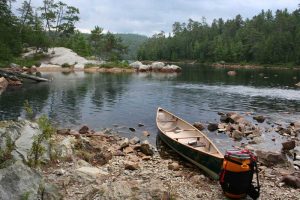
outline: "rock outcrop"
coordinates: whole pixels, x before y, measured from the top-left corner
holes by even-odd
[[[161,72],[168,73],[181,72],[182,69],[179,66],[175,65],[166,65],[162,62],[153,62],[153,63],[149,65],[145,65],[138,61],[131,63],[130,66],[137,70],[135,71],[142,72]]]
[[[40,187],[42,183],[42,179],[41,175],[34,170],[25,165],[22,161],[16,161],[15,163],[3,169],[0,169],[0,195],[1,199],[5,200],[14,199],[38,199],[38,192]]]

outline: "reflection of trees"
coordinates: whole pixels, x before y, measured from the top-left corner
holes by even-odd
[[[68,76],[69,79],[65,79],[65,76],[60,77],[60,75],[55,76],[58,77],[51,86],[51,93],[48,104],[49,104],[49,115],[52,120],[60,123],[61,124],[77,124],[81,121],[81,117],[82,113],[81,112],[84,105],[84,99],[90,89],[92,82],[93,82],[92,75],[86,75],[82,72],[78,73],[70,74]]]
[[[237,76],[228,76],[227,73],[231,69],[217,68],[200,65],[194,65],[192,66],[183,66],[183,71],[181,76],[178,76],[178,81],[196,82],[208,84],[216,84],[221,83],[219,84],[238,85],[251,85],[259,87],[260,86],[293,86],[297,81],[293,80],[293,77],[300,77],[300,70],[291,70],[269,69],[237,69]]]
[[[27,100],[28,100],[30,105],[31,105],[35,113],[39,113],[45,105],[48,98],[49,92],[49,88],[48,83],[38,83],[40,84],[32,83],[25,83],[23,86],[19,87],[11,87],[6,90],[1,96],[0,94],[0,120],[11,119],[17,119],[21,114],[23,110],[23,105],[26,99]]]
[[[130,78],[131,74],[97,74],[97,77],[95,77],[95,81],[93,83],[91,99],[91,102],[96,106],[98,110],[101,110],[102,108],[106,103],[110,105],[113,105],[119,97],[123,94],[124,90],[124,86],[127,85],[130,80]]]

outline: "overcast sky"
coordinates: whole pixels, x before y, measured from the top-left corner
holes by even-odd
[[[257,14],[263,9],[265,10],[270,9],[274,11],[286,8],[290,11],[295,10],[300,2],[300,0],[60,0],[70,5],[74,6],[80,9],[80,22],[76,25],[80,30],[86,32],[92,29],[97,25],[105,29],[115,33],[137,33],[149,36],[161,31],[171,32],[172,24],[176,21],[185,22],[190,18],[197,21],[201,21],[204,16],[209,24],[214,18],[221,18],[225,19],[234,18],[237,14],[241,14],[243,18],[250,18]],[[40,6],[42,1],[43,0],[32,0],[34,6]],[[16,6],[22,2],[21,0],[17,0]]]

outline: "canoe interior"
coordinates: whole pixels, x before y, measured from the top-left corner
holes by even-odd
[[[158,108],[156,122],[157,120],[157,125],[160,130],[164,134],[168,137],[180,143],[198,151],[208,154],[215,157],[223,158],[222,154],[217,148],[209,139],[207,136],[190,124],[161,108]]]

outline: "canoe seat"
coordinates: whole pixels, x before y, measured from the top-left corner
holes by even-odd
[[[192,141],[188,142],[189,147],[190,146],[197,147],[206,147],[206,144],[202,142],[196,141]]]

